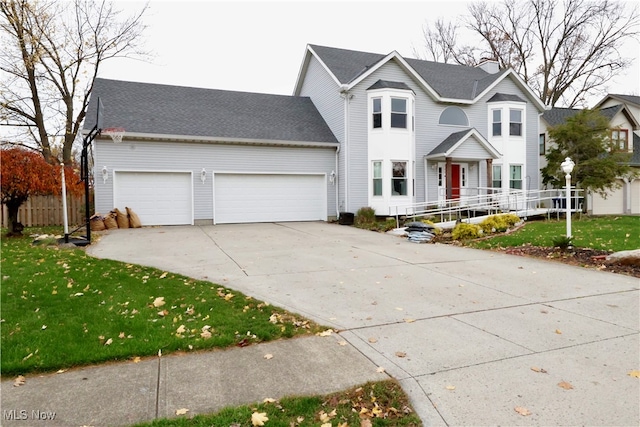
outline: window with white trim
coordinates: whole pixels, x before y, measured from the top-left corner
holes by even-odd
[[[400,128],[407,129],[407,100],[403,98],[391,98],[391,128]]]
[[[509,189],[522,189],[522,165],[510,165],[510,174]]]
[[[373,129],[382,127],[382,98],[372,98],[372,125]]]
[[[539,155],[545,155],[546,153],[546,136],[543,132],[542,134],[539,134]]]
[[[522,136],[522,110],[516,109],[510,109],[509,112],[510,112],[509,135],[512,136]]]
[[[498,109],[494,109],[493,111],[492,109],[492,135],[495,136],[501,136],[502,126],[502,110]]]
[[[502,166],[500,165],[493,165],[492,172],[492,187],[495,188],[501,188],[502,186]]]
[[[439,124],[461,126],[469,126],[469,122],[467,116],[464,111],[460,108],[455,106],[451,106],[444,109],[441,114],[439,120]]]
[[[392,195],[395,196],[407,196],[407,162],[392,162],[392,177],[391,181]]]
[[[372,178],[373,196],[382,196],[383,178],[382,161],[373,161],[373,165],[372,172],[373,170]]]

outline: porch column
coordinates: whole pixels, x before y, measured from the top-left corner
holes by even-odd
[[[446,160],[446,199],[449,200],[452,198],[452,159],[449,157],[447,157]]]
[[[490,158],[486,159],[486,176],[487,180],[486,187],[491,188],[493,179],[492,178],[492,160],[493,159]],[[493,190],[488,190],[488,193],[491,194]]]

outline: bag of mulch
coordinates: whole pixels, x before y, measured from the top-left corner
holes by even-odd
[[[116,229],[119,227],[118,226],[115,213],[111,212],[109,214],[104,217],[104,224],[107,230],[112,229]]]
[[[119,228],[123,229],[130,228],[129,223],[129,219],[126,213],[119,211],[120,210],[116,208],[111,212],[115,212],[116,216],[116,219],[118,227]]]
[[[133,228],[141,228],[141,222],[138,216],[133,210],[128,207],[125,207],[125,209],[129,218],[130,227]]]
[[[98,214],[94,214],[90,219],[90,227],[91,231],[102,231],[106,229],[106,227],[104,223],[104,218]]]

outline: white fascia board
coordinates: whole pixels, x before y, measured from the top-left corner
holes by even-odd
[[[319,55],[314,51],[312,47],[308,45],[307,48],[307,56],[305,56],[305,60],[308,64],[310,57],[309,55],[313,55],[318,61],[325,70],[336,84],[339,88],[342,84],[338,79],[331,71],[329,67],[323,62]],[[297,84],[301,84],[301,80],[297,83]],[[304,68],[306,72],[306,64]]]
[[[492,157],[492,158],[497,159],[501,157],[501,154],[475,129],[470,129],[467,133],[458,140],[450,149],[445,152],[429,154],[424,157],[430,159],[438,158],[443,157],[448,157],[472,136],[474,136],[476,139],[483,147]]]
[[[329,148],[335,148],[339,147],[340,143],[324,142],[302,141],[272,140],[265,140],[242,138],[208,137],[162,134],[138,133],[126,132],[123,139],[128,139],[169,142],[185,142],[208,143],[230,144],[251,145],[266,145],[289,146]],[[108,136],[103,135],[99,138],[103,140],[108,140]]]
[[[475,103],[496,87],[498,84],[508,77],[512,77],[515,81],[516,85],[522,90],[540,111],[544,111],[550,109],[550,107],[545,105],[529,87],[519,75],[514,71],[510,68],[504,73],[502,77],[493,82],[490,86],[477,96],[471,103]]]
[[[294,87],[293,96],[299,96],[302,86],[303,80],[306,74],[311,56],[310,49],[309,45],[306,46],[303,58]]]

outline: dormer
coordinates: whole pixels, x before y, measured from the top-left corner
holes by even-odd
[[[490,74],[495,74],[499,72],[500,70],[498,61],[492,60],[487,60],[484,60],[475,67],[479,68],[485,71]]]

